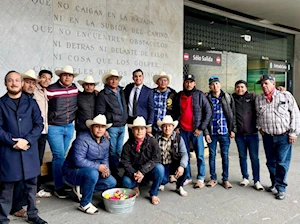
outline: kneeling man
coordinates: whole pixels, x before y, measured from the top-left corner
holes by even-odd
[[[137,197],[140,194],[139,189],[139,185],[144,178],[149,179],[153,181],[150,191],[151,202],[155,205],[159,204],[160,200],[158,197],[158,189],[162,181],[164,174],[164,167],[160,164],[161,158],[161,153],[157,141],[153,138],[146,134],[147,127],[149,127],[143,117],[137,117],[133,122],[133,124],[128,124],[128,127],[133,129],[132,130],[134,138],[130,138],[125,144],[122,151],[121,158],[121,162],[123,163],[125,171],[123,178],[123,186],[127,188],[131,188],[137,193]]]
[[[87,120],[86,125],[90,130],[79,135],[73,143],[69,153],[65,161],[62,169],[63,175],[67,181],[69,183],[75,186],[80,186],[82,197],[79,192],[74,191],[80,200],[79,210],[89,214],[96,214],[100,211],[91,203],[92,199],[93,193],[116,187],[116,180],[110,173],[108,161],[109,149],[109,140],[104,135],[106,131],[112,124],[107,124],[105,115],[100,114],[92,120]]]
[[[169,181],[170,176],[170,182],[176,182],[176,191],[182,196],[187,196],[187,192],[183,188],[184,181],[186,180],[187,174],[185,170],[188,163],[188,156],[186,147],[184,141],[181,136],[174,131],[174,130],[178,124],[178,121],[174,121],[170,115],[166,115],[162,121],[157,121],[157,125],[161,128],[162,134],[158,137],[158,141],[161,152],[161,162],[165,168],[165,172],[162,184],[159,188],[159,190],[163,191],[165,186]],[[173,179],[173,175],[175,175],[175,179]]]

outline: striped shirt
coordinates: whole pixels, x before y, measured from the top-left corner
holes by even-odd
[[[295,100],[291,93],[287,91],[279,91],[275,89],[275,90],[272,96],[272,102],[268,102],[263,94],[256,97],[256,101],[255,102],[256,106],[257,118],[257,128],[270,135],[280,135],[288,132],[290,136],[296,137],[300,132],[300,116],[299,109]]]
[[[212,131],[212,135],[224,135],[228,133],[227,123],[226,120],[222,107],[222,103],[221,94],[217,99],[216,97],[212,95],[213,112],[212,119],[212,125],[211,129]]]

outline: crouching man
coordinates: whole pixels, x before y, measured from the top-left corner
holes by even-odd
[[[110,173],[108,161],[109,149],[109,140],[104,135],[106,131],[112,124],[107,124],[105,115],[100,114],[92,120],[87,120],[86,125],[90,130],[79,135],[73,143],[69,153],[65,161],[62,169],[64,178],[71,184],[75,186],[80,186],[81,192],[73,190],[80,200],[79,210],[89,214],[95,214],[99,213],[98,209],[91,203],[92,201],[93,193],[116,187],[116,180]]]
[[[183,189],[183,185],[185,180],[187,176],[186,169],[185,169],[188,163],[188,156],[185,144],[183,138],[178,134],[174,130],[178,124],[178,121],[174,121],[170,115],[166,115],[162,121],[157,121],[157,125],[161,128],[162,134],[158,137],[158,141],[161,152],[161,162],[165,168],[165,172],[162,184],[159,188],[159,190],[164,191],[164,186],[168,183],[170,178],[170,182],[176,182],[176,191],[182,196],[187,196],[188,193]],[[174,174],[175,179],[172,178]]]
[[[158,189],[163,179],[164,173],[164,167],[160,164],[161,158],[161,153],[157,141],[153,138],[146,134],[147,127],[149,127],[143,117],[137,117],[133,122],[133,124],[128,124],[128,127],[133,129],[132,130],[134,138],[129,138],[129,140],[124,144],[121,156],[121,162],[123,163],[125,171],[123,178],[123,186],[127,188],[131,188],[135,191],[137,196],[140,194],[139,185],[143,179],[149,180],[153,181],[150,191],[151,203],[155,205],[159,204],[160,200],[158,197]]]

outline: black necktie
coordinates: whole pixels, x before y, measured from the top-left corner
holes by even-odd
[[[133,103],[133,117],[136,117],[136,109],[138,98],[138,89],[137,87],[134,94]]]

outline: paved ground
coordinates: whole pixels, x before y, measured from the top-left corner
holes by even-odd
[[[193,189],[191,185],[185,187],[189,194],[187,197],[181,197],[174,192],[175,184],[167,184],[164,192],[160,192],[159,196],[162,202],[158,205],[154,206],[149,202],[148,193],[149,186],[141,187],[141,195],[136,201],[134,209],[131,213],[125,214],[111,214],[105,211],[101,199],[101,194],[95,193],[93,203],[101,207],[101,213],[97,215],[87,215],[77,210],[78,203],[71,199],[59,199],[54,197],[47,199],[41,199],[41,203],[38,206],[40,212],[40,216],[52,224],[117,224],[124,223],[137,224],[160,223],[167,224],[182,223],[220,224],[241,223],[292,224],[300,224],[300,189],[298,184],[300,184],[300,141],[294,145],[293,152],[293,156],[288,178],[287,198],[282,201],[275,200],[273,194],[266,192],[258,192],[252,187],[253,183],[249,186],[244,188],[237,185],[241,178],[237,151],[234,141],[230,149],[230,171],[229,180],[233,185],[233,189],[227,190],[220,185],[218,185],[212,189],[206,188],[199,190]],[[268,172],[265,163],[265,157],[263,151],[262,145],[260,145],[261,177],[261,181],[264,186],[269,186],[270,184]],[[217,164],[219,182],[221,179],[221,161],[218,157]],[[12,218],[12,223],[25,223],[25,219]],[[195,174],[195,159],[193,162],[193,174]],[[206,163],[207,173],[207,179],[209,178],[208,171],[208,163]]]

